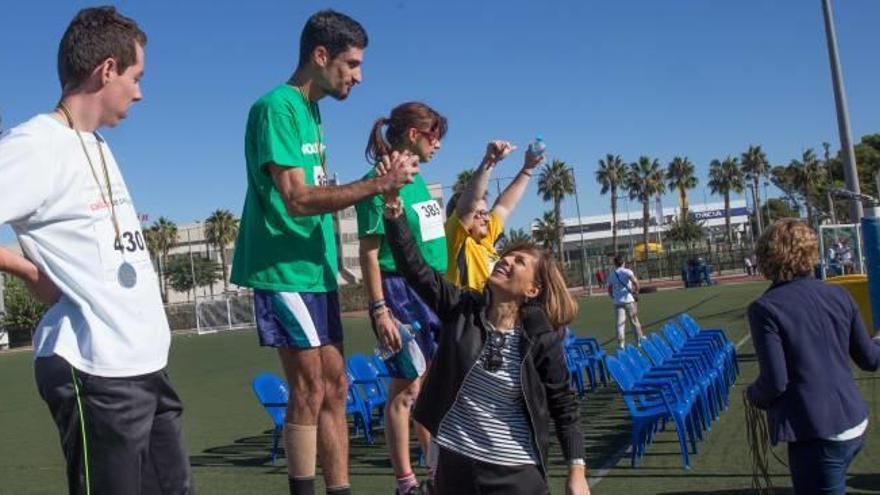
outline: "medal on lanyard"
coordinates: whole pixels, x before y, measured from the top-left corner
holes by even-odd
[[[103,202],[109,205],[111,213],[111,220],[114,228],[115,236],[115,245],[121,244],[121,234],[115,210],[115,205],[113,197],[112,185],[109,176],[108,168],[101,144],[102,140],[95,132],[94,134],[97,143],[107,190],[107,195],[109,199],[105,197],[104,191],[81,134],[75,127],[71,113],[63,103],[59,103],[58,108],[66,119],[70,127],[76,133],[88,162],[90,170],[98,188]],[[124,288],[134,288],[137,284],[137,272],[134,266],[125,260],[123,251],[123,260],[117,270],[117,282]]]

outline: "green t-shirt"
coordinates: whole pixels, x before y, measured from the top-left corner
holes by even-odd
[[[238,285],[270,290],[298,292],[329,292],[337,289],[337,252],[332,218],[330,214],[295,216],[289,214],[266,166],[271,163],[284,167],[303,168],[306,185],[313,186],[327,184],[319,150],[323,145],[320,113],[317,104],[309,102],[294,88],[286,84],[277,87],[259,99],[251,108],[246,128],[245,145],[248,187],[238,235],[230,280]]]
[[[442,211],[439,205],[431,196],[426,184],[420,174],[415,174],[412,183],[405,186],[399,191],[407,222],[426,262],[440,273],[445,272],[447,267],[447,249]],[[381,241],[378,256],[379,266],[382,271],[396,272],[396,266],[387,240],[384,235],[383,200],[379,194],[356,204],[359,238],[371,235],[381,235]],[[373,168],[364,178],[370,178],[376,176]]]

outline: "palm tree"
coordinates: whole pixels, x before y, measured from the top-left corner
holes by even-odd
[[[766,155],[762,150],[760,146],[750,145],[746,152],[742,153],[741,158],[742,170],[745,175],[745,179],[752,182],[752,191],[755,207],[758,231],[759,236],[763,231],[763,220],[761,211],[759,191],[759,183],[761,178],[767,176],[769,172],[769,167]]]
[[[679,199],[679,204],[681,208],[681,221],[684,223],[688,216],[688,204],[687,191],[696,187],[698,183],[698,180],[694,173],[695,169],[694,164],[689,161],[687,157],[680,157],[676,156],[668,165],[665,176],[669,189],[678,191]]]
[[[238,232],[239,221],[232,213],[224,209],[217,209],[205,220],[205,236],[207,241],[218,249],[220,253],[223,277],[224,291],[228,291],[228,281],[227,246],[236,240]]]
[[[518,244],[526,242],[532,242],[533,240],[531,234],[524,229],[514,229],[512,228],[500,238],[497,245],[497,249],[499,253],[507,251],[511,247]]]
[[[636,163],[630,163],[626,186],[629,192],[630,199],[641,201],[643,208],[643,217],[642,221],[643,231],[643,244],[647,254],[649,225],[649,206],[652,197],[665,192],[665,187],[663,171],[657,159],[653,159],[642,155]]]
[[[467,187],[475,174],[475,169],[465,169],[458,173],[456,180],[453,186],[453,194],[461,194]]]
[[[814,226],[813,201],[819,189],[827,180],[827,174],[817,158],[813,149],[809,148],[803,152],[801,160],[792,160],[789,166],[797,172],[792,174],[795,179],[795,183],[799,192],[804,199],[807,211],[808,224],[812,227]]]
[[[155,233],[155,244],[160,254],[159,262],[161,281],[162,297],[165,303],[168,299],[166,277],[163,276],[167,262],[168,254],[170,250],[178,242],[178,230],[176,224],[172,221],[163,216],[156,221],[151,228]]]
[[[736,158],[729,156],[722,162],[714,158],[710,163],[709,180],[708,184],[712,194],[720,194],[724,196],[725,213],[725,225],[729,249],[732,249],[733,240],[731,226],[731,218],[730,197],[731,193],[741,193],[744,188],[744,178]]]
[[[625,182],[627,171],[625,164],[619,155],[606,154],[605,159],[599,159],[599,167],[595,173],[596,180],[602,187],[601,194],[611,193],[612,231],[612,237],[613,253],[618,253],[617,224],[616,220],[617,212],[617,194],[618,188],[625,186]]]
[[[684,245],[688,252],[692,250],[694,245],[704,237],[704,222],[687,217],[675,218],[671,223],[665,234],[666,238],[671,241],[678,242]]]
[[[536,218],[533,225],[532,236],[536,242],[541,243],[545,249],[549,249],[552,253],[556,251],[555,246],[559,241],[558,234],[560,227],[556,220],[556,214],[552,211],[546,211],[541,218]]]
[[[554,207],[555,222],[558,229],[557,235],[558,259],[563,262],[563,224],[561,214],[561,202],[564,197],[574,193],[574,183],[571,168],[562,160],[554,159],[552,162],[545,164],[539,177],[538,186],[538,190],[542,195],[544,201],[553,201]]]

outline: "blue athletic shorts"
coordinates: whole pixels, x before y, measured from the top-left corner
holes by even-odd
[[[257,330],[261,346],[301,349],[309,349],[334,344],[341,344],[343,340],[343,333],[337,292],[316,293],[304,292],[281,292],[256,289],[254,293],[254,307]]]
[[[424,374],[437,349],[436,336],[441,326],[438,318],[414,290],[408,284],[402,276],[385,272],[381,274],[385,301],[395,318],[402,323],[409,324],[417,320],[421,326],[421,330],[417,332],[415,338],[400,352],[385,362],[391,377],[406,379],[416,379]]]

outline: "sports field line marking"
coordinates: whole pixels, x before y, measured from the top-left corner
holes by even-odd
[[[740,340],[736,345],[736,350],[738,350],[751,338],[750,334],[748,334]]]
[[[628,443],[620,449],[607,461],[598,470],[593,471],[588,481],[590,488],[597,486],[604,478],[611,469],[618,464],[625,455],[630,446]],[[750,340],[751,335],[747,333],[736,345],[736,350],[739,350],[744,344]]]

